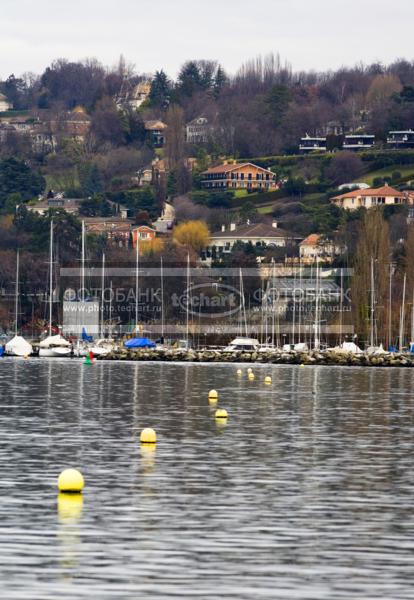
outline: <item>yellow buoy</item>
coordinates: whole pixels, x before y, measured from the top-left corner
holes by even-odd
[[[248,377],[249,380],[254,380],[255,378],[255,376],[253,372],[249,372]]]
[[[75,493],[81,492],[84,486],[84,480],[82,474],[77,470],[72,468],[68,468],[61,472],[58,479],[58,487],[60,492]]]
[[[252,368],[248,368],[247,371],[248,374],[252,373]]]
[[[266,385],[267,384],[271,384],[272,382],[272,378],[270,376],[266,376],[264,381]]]
[[[141,432],[140,437],[140,442],[146,444],[155,444],[156,442],[156,432],[151,428],[146,428]]]
[[[304,367],[306,365],[302,364],[301,363],[300,367]]]
[[[216,397],[209,397],[209,404],[212,405],[216,405],[218,401],[218,398]]]
[[[209,399],[218,399],[218,393],[215,389],[209,391],[209,396],[208,394]]]
[[[226,410],[224,409],[217,409],[215,416],[216,419],[226,419],[228,418],[228,414]]]
[[[237,370],[237,375],[240,376],[242,375],[242,370],[240,369]]]

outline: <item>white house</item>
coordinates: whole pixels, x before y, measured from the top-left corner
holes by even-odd
[[[249,224],[238,227],[233,222],[228,229],[223,224],[221,231],[211,234],[208,247],[206,249],[206,254],[208,258],[214,252],[219,256],[224,253],[230,253],[237,242],[248,244],[249,243],[255,246],[274,247],[286,247],[288,244],[295,243],[299,238],[282,229],[278,228],[276,220],[270,225],[264,223],[260,223],[251,225]]]
[[[206,117],[201,116],[189,122],[186,126],[186,138],[187,142],[195,144],[200,143],[206,143],[208,140],[213,128]]]
[[[301,261],[305,263],[312,263],[319,259],[323,262],[328,263],[332,262],[335,256],[339,256],[346,249],[337,244],[336,244],[331,240],[319,234],[309,234],[299,245],[299,253]]]
[[[13,109],[13,104],[10,102],[9,102],[7,98],[4,94],[0,93],[0,112],[5,112]]]
[[[357,189],[334,197],[329,200],[339,207],[348,210],[354,210],[363,207],[368,209],[377,206],[389,205],[408,204],[412,205],[414,202],[414,195],[409,192],[401,192],[388,185],[385,185],[379,188]]]

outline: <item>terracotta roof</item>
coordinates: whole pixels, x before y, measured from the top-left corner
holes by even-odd
[[[226,238],[231,237],[235,239],[246,238],[268,238],[272,237],[277,238],[296,238],[299,237],[282,229],[274,227],[265,223],[258,223],[256,224],[240,226],[233,231],[228,230],[226,231],[220,231],[212,234],[210,239],[221,238]]]
[[[268,169],[259,166],[252,163],[240,163],[236,164],[227,164],[215,166],[208,169],[201,174],[227,173],[247,166],[252,166],[252,167],[260,169],[274,175],[274,173]]]
[[[150,121],[145,121],[145,129],[148,130],[162,130],[167,128],[167,125],[160,120],[148,120]]]
[[[387,185],[385,185],[379,188],[370,188],[361,190],[359,189],[333,197],[332,200],[339,200],[347,198],[365,197],[380,196],[405,197],[405,194]]]
[[[321,236],[318,234],[311,234],[305,238],[300,244],[300,245],[317,246],[320,240],[321,240]]]

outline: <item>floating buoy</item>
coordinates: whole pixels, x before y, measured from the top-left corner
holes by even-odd
[[[82,474],[77,470],[72,468],[68,468],[61,472],[58,479],[58,488],[60,492],[73,493],[77,493],[81,492],[84,486],[84,480]]]
[[[255,376],[253,372],[249,372],[248,377],[249,380],[254,380],[255,378]]]
[[[24,359],[28,359],[28,355],[24,355]]]
[[[209,399],[209,404],[212,405],[216,405],[218,401],[218,398],[216,397],[210,397],[209,395],[208,401]]]
[[[85,358],[84,364],[86,365],[90,365],[91,364],[91,360],[89,355],[88,354]]]
[[[247,371],[248,374],[252,373],[252,368],[248,368]]]
[[[301,363],[300,367],[304,367],[306,365],[302,364]]]
[[[242,370],[240,369],[237,370],[237,375],[240,376],[242,375]]]
[[[208,396],[210,400],[214,400],[213,399],[217,400],[218,398],[218,393],[215,389],[209,391],[209,395]]]
[[[93,352],[91,351],[90,350],[89,355],[90,362],[93,362],[94,358]]]
[[[228,414],[226,410],[224,409],[218,409],[215,414],[215,418],[218,419],[226,419],[228,418]]]
[[[272,378],[270,376],[266,376],[264,381],[266,385],[267,384],[271,384],[272,382]]]
[[[150,428],[146,428],[141,432],[140,437],[140,442],[144,444],[155,444],[156,442],[156,433],[154,429]]]

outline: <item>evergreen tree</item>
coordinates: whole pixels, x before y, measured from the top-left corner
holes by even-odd
[[[151,83],[151,88],[149,96],[151,106],[158,107],[163,109],[167,108],[170,102],[171,90],[171,85],[169,80],[167,76],[163,70],[156,72],[154,78]]]

